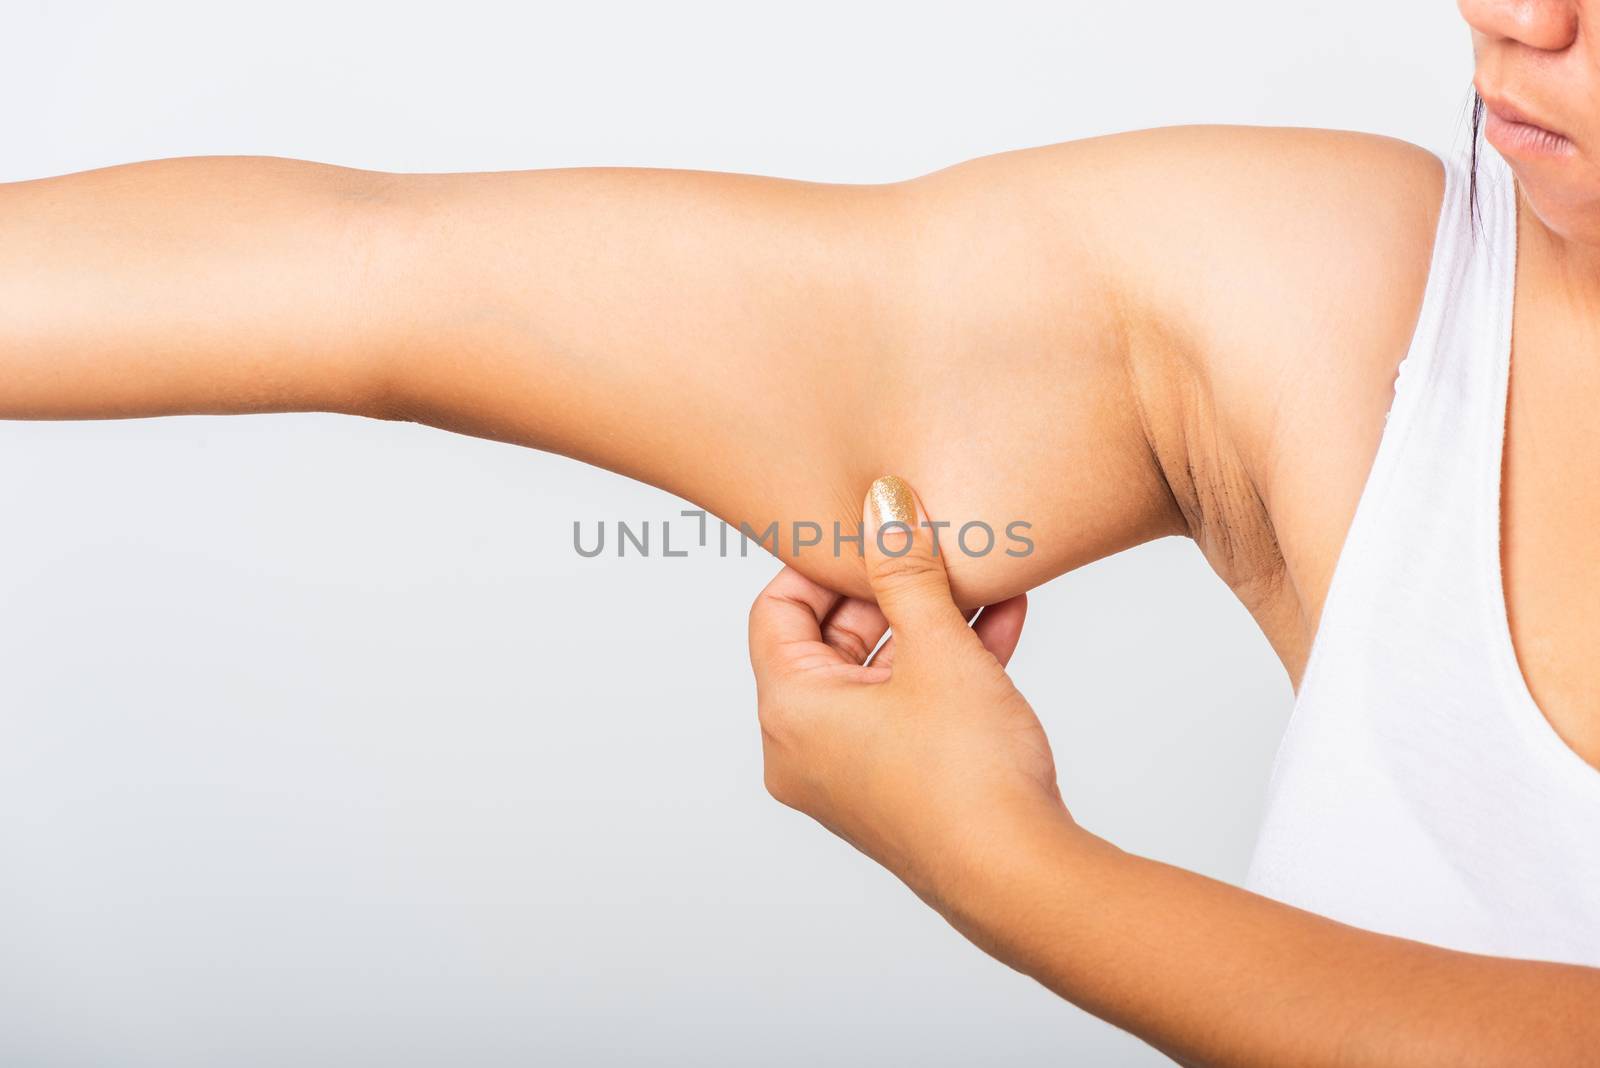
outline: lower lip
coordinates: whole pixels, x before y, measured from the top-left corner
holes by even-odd
[[[1488,109],[1484,129],[1485,138],[1497,149],[1507,154],[1527,157],[1556,158],[1571,156],[1576,151],[1573,143],[1563,136],[1535,125],[1509,120]]]

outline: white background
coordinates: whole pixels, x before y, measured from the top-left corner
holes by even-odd
[[[768,559],[580,560],[570,547],[572,521],[670,519],[679,501],[574,462],[416,427],[310,415],[0,427],[0,1061],[9,1066],[613,1065],[1155,1064],[1163,1059],[978,954],[885,873],[763,794],[743,631],[747,603],[775,568]],[[1444,152],[1459,144],[1470,71],[1469,40],[1450,3],[1326,2],[623,4],[54,3],[7,0],[0,33],[0,179],[22,179],[137,159],[208,153],[280,154],[374,168],[456,170],[595,164],[680,165],[852,182],[899,179],[979,154],[1123,129],[1200,121],[1360,128],[1405,137]],[[1068,575],[1040,591],[1013,672],[1054,738],[1065,794],[1080,821],[1126,848],[1234,881],[1242,876],[1290,689],[1262,637],[1189,543],[1169,539]]]

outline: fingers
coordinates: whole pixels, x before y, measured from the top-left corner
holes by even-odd
[[[1020,594],[1012,598],[984,608],[973,628],[985,647],[998,660],[1002,667],[1007,666],[1014,653],[1020,637],[1027,609],[1027,594]]]
[[[934,640],[942,630],[948,636],[968,630],[968,619],[955,604],[936,539],[914,491],[903,481],[890,475],[874,482],[866,498],[864,548],[868,578],[878,603],[842,597],[787,567],[758,595],[749,619],[750,655],[759,681],[769,675],[785,648],[809,642],[846,664],[863,665],[871,655],[873,667],[887,671],[911,640],[913,648],[929,647],[936,654],[953,649]],[[985,608],[971,629],[981,644],[1003,666],[1009,662],[1018,643],[1026,611],[1026,597],[1021,595]],[[879,650],[877,645],[891,627],[895,633]]]
[[[872,657],[870,662],[872,666],[887,669],[892,669],[895,656],[895,639],[892,633]]]
[[[872,665],[887,669],[893,666],[895,651],[895,640],[892,633],[873,656],[871,660]],[[977,616],[980,610],[975,610],[963,616],[970,626],[972,617]]]
[[[918,634],[966,628],[966,622],[951,595],[943,557],[938,550],[933,530],[925,525],[927,519],[912,488],[896,476],[885,476],[872,483],[864,505],[865,553],[867,575],[877,601],[892,630],[903,640],[920,641]]]
[[[977,622],[969,624],[985,649],[995,657],[1003,668],[1007,666],[1016,648],[1026,611],[1026,594],[1020,594],[1013,598],[970,614],[977,617]],[[895,654],[895,638],[891,635],[872,657],[871,664],[876,667],[892,668]]]
[[[749,640],[751,661],[759,680],[775,661],[780,650],[790,642],[821,641],[821,622],[841,599],[839,595],[817,584],[791,568],[785,567],[758,596],[751,609],[749,620]]]
[[[822,640],[837,651],[845,659],[854,664],[863,664],[887,631],[889,624],[876,604],[854,598],[842,598],[822,624]]]

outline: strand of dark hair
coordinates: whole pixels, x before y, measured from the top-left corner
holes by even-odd
[[[1479,220],[1478,185],[1478,167],[1480,151],[1480,141],[1485,110],[1485,104],[1481,95],[1474,90],[1470,124],[1471,148],[1469,187],[1469,220],[1475,237]]]

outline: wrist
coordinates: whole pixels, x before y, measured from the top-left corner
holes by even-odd
[[[1014,881],[1024,867],[1072,862],[1072,857],[1100,841],[1080,827],[1058,797],[1029,793],[971,806],[969,817],[953,820],[905,879],[910,887],[954,923],[957,915],[975,915],[986,912],[996,889]]]
[[[937,871],[928,892],[917,891],[960,933],[989,955],[1063,993],[1051,976],[1060,963],[1053,955],[1057,948],[1074,944],[1087,929],[1103,922],[1106,879],[1130,857],[1115,846],[1078,826],[1062,804],[1039,801],[1010,808]]]

